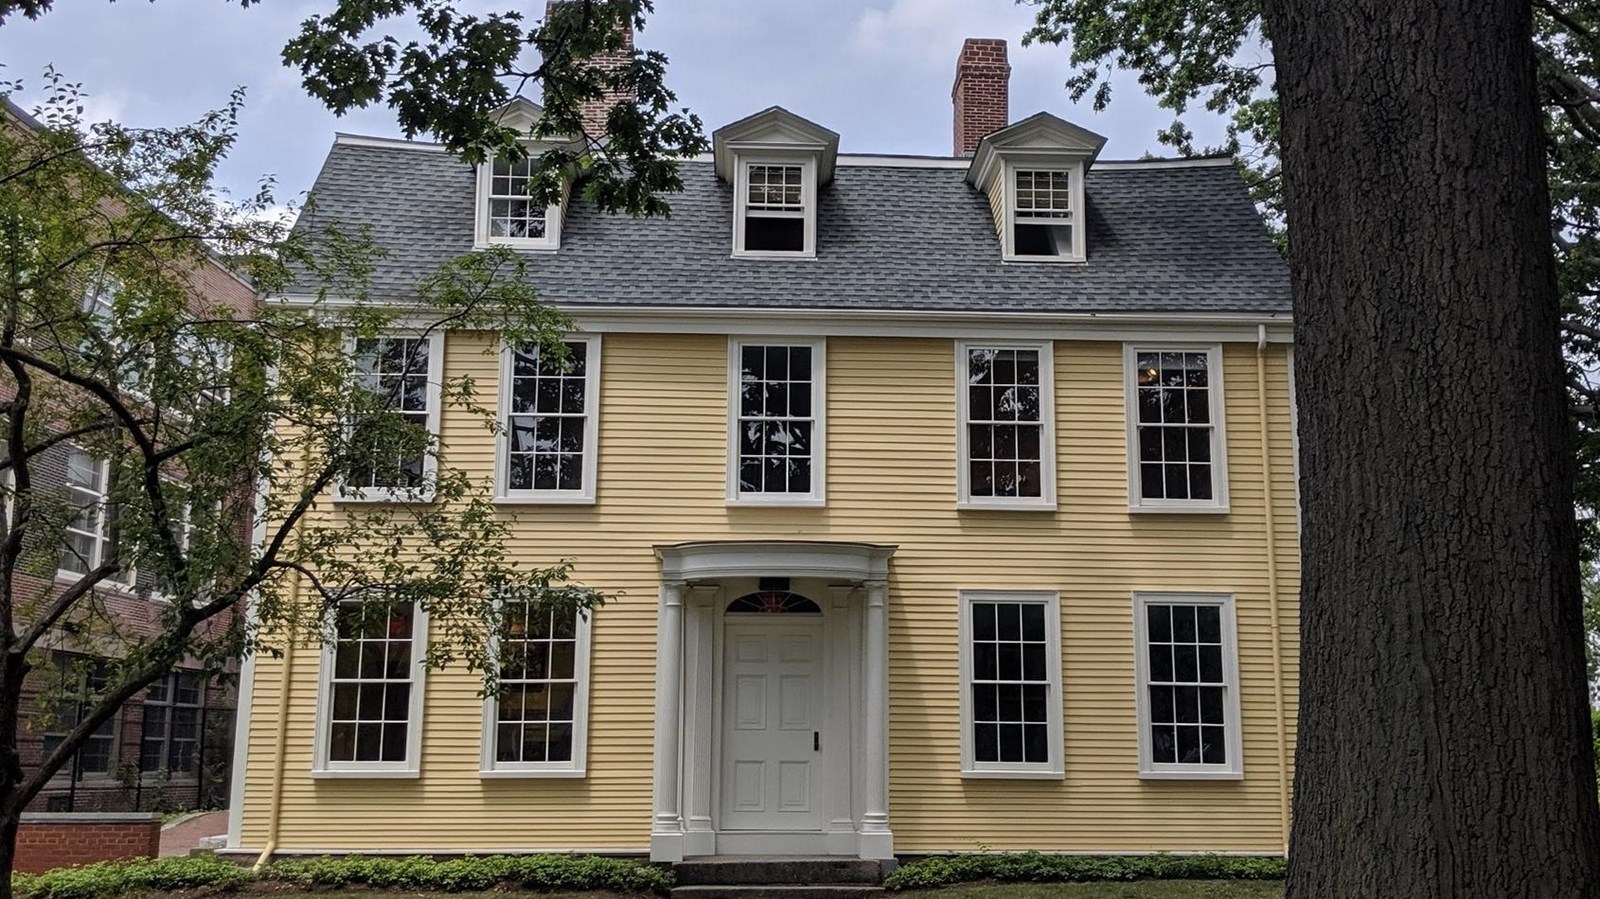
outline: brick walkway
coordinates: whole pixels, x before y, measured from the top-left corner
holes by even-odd
[[[161,857],[184,855],[197,848],[201,839],[227,833],[228,814],[226,810],[205,813],[162,830],[160,841],[160,853]]]

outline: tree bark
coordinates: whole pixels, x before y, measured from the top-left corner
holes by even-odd
[[[1292,899],[1600,896],[1600,820],[1587,714],[1570,449],[1528,0],[1264,0],[1265,20],[1276,58],[1283,119],[1283,168],[1291,244],[1302,455],[1303,548],[1301,693],[1288,895]]]

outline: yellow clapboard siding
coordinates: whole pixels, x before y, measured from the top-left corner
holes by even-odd
[[[479,779],[481,708],[476,679],[462,669],[427,676],[421,777],[414,780],[318,780],[310,777],[318,656],[314,647],[296,652],[279,849],[641,849],[649,843],[657,567],[651,546],[691,540],[794,538],[896,543],[889,597],[891,823],[897,852],[1025,848],[1068,851],[1193,850],[1278,852],[1283,848],[1277,718],[1253,343],[1224,347],[1230,512],[1225,515],[1150,515],[1128,513],[1122,346],[1111,342],[1059,341],[1055,346],[1058,510],[1051,512],[957,511],[953,341],[935,339],[834,337],[827,345],[827,505],[822,508],[730,508],[725,504],[726,336],[607,333],[602,337],[598,501],[593,507],[505,506],[517,523],[510,557],[534,566],[572,557],[579,580],[617,597],[593,618],[588,775],[581,779]],[[1131,593],[1138,590],[1231,592],[1236,595],[1245,777],[1238,781],[1141,781],[1137,772]],[[957,589],[1049,588],[1061,592],[1065,775],[1060,781],[963,780],[959,775]],[[1269,424],[1287,737],[1294,736],[1298,534],[1285,351],[1268,349]],[[265,843],[281,660],[256,661],[244,794],[242,847]],[[441,436],[448,462],[488,478],[495,450],[479,419],[446,411]],[[446,365],[452,375],[471,373],[491,405],[499,375],[488,335],[457,333],[447,340]]]

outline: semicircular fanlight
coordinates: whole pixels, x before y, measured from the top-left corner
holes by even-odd
[[[785,591],[759,591],[735,599],[727,607],[725,612],[732,613],[792,614],[820,614],[821,610],[817,603],[810,599],[796,593]]]

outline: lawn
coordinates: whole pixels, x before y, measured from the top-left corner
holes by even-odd
[[[1029,883],[964,885],[925,891],[909,891],[889,895],[895,899],[1281,899],[1284,888],[1282,881],[1174,881],[1050,884]]]

